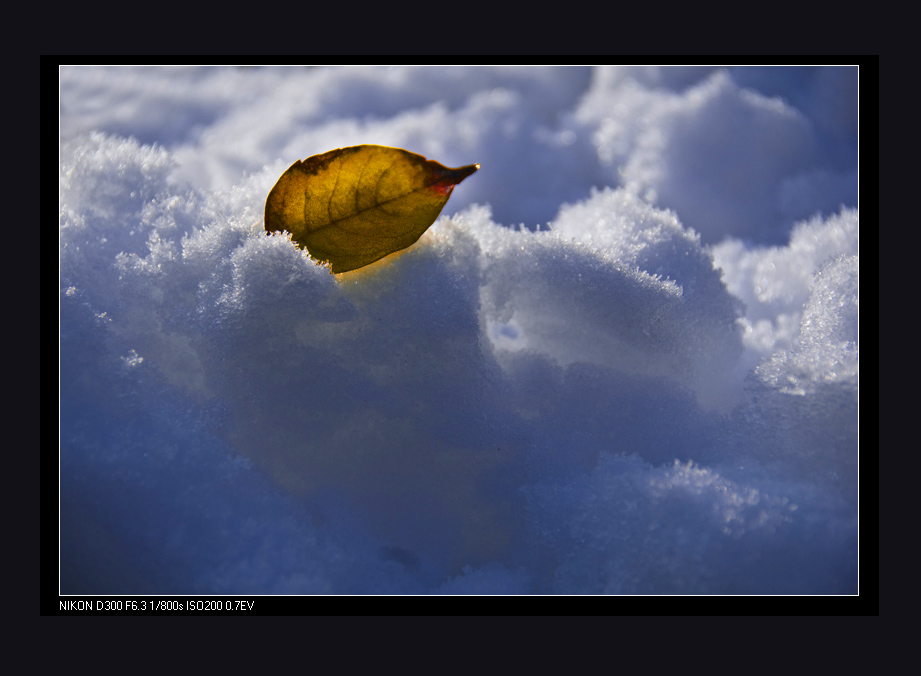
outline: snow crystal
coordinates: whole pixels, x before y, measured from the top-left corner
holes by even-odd
[[[856,191],[856,69],[482,68],[136,69],[73,67],[61,70],[60,277],[60,590],[66,594],[466,594],[589,593],[856,594],[859,259]],[[399,145],[452,166],[481,162],[482,170],[456,190],[442,216],[414,246],[351,274],[333,276],[281,233],[266,235],[261,223],[265,197],[280,174],[296,159],[359,142]]]

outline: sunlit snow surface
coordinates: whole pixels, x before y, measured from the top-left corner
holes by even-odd
[[[857,69],[481,68],[150,69],[64,68],[61,72],[60,282],[61,352],[61,592],[66,593],[290,594],[857,593],[858,357]],[[334,278],[281,235],[266,236],[261,224],[265,197],[281,173],[297,159],[362,142],[403,147],[453,167],[480,162],[482,169],[456,189],[442,216],[413,248],[359,271]]]

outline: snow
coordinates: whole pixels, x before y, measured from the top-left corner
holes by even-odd
[[[858,351],[857,68],[551,68],[547,67],[137,68],[65,67],[61,71],[60,273],[60,591],[64,594],[855,594],[858,590]],[[456,189],[442,215],[415,246],[362,270],[334,277],[281,234],[267,236],[261,225],[265,197],[287,165],[314,154],[362,142],[403,147],[453,167],[479,162],[482,169]]]

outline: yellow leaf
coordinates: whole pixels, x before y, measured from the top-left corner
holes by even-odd
[[[402,149],[372,144],[337,149],[296,162],[284,172],[267,197],[265,211],[265,229],[270,232],[286,230],[292,234],[292,240],[317,260],[329,262],[332,273],[341,273],[362,267],[413,244],[435,220],[448,200],[454,187],[479,168],[478,164],[452,169]]]

